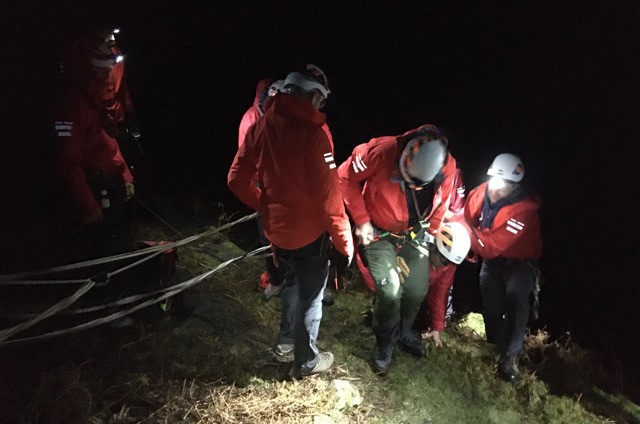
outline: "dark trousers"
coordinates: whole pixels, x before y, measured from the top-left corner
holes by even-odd
[[[330,243],[329,235],[325,233],[313,242],[300,248],[291,250],[276,248],[276,255],[281,267],[285,272],[284,284],[281,296],[281,322],[279,339],[278,343],[294,344],[294,365],[311,370],[317,364],[319,351],[316,345],[322,314],[322,299],[328,275],[329,263],[328,254]]]
[[[414,245],[404,244],[398,251],[395,245],[384,239],[371,243],[363,249],[370,271],[375,283],[375,301],[372,328],[379,344],[386,346],[395,344],[399,336],[411,330],[414,321],[428,290],[429,282],[429,260],[424,251],[419,251]],[[401,286],[397,269],[397,256],[402,256],[410,270],[410,274]]]
[[[483,306],[483,314],[487,339],[491,343],[497,345],[501,355],[512,356],[517,356],[521,354],[523,349],[523,341],[529,317],[530,297],[535,288],[536,278],[532,267],[524,261],[517,260],[501,262],[486,261],[482,264],[480,272],[480,287]]]
[[[102,191],[106,192],[109,207],[103,210],[103,221],[99,224],[88,227],[82,231],[88,245],[87,251],[90,257],[100,257],[113,255],[133,250],[133,244],[126,212],[126,190],[122,178],[109,176],[102,172],[94,172],[85,176],[99,205],[103,199]]]
[[[269,282],[274,286],[278,286],[283,284],[284,280],[284,276],[285,272],[282,266],[276,268],[272,257],[265,257],[265,267],[269,277]],[[265,237],[263,226],[259,215],[256,221],[261,245],[263,246],[267,246],[270,244],[269,240]]]

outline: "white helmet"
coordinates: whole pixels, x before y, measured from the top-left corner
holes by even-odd
[[[447,223],[443,223],[435,237],[435,243],[439,252],[448,260],[456,264],[460,264],[467,255],[470,249],[471,243],[469,235],[463,224],[458,222],[451,222]]]
[[[419,136],[409,141],[402,153],[399,164],[400,172],[404,180],[409,183],[418,186],[427,184],[433,180],[443,167],[447,156],[447,147],[445,141],[438,139],[431,139],[423,136]]]
[[[488,175],[494,177],[499,177],[505,180],[517,183],[523,179],[524,173],[524,167],[520,158],[514,154],[504,153],[496,157],[487,172]]]

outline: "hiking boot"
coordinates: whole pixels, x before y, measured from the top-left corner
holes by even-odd
[[[386,375],[390,366],[392,358],[394,348],[392,344],[384,345],[384,346],[377,343],[375,344],[372,361],[372,365],[373,371],[377,374],[382,375]]]
[[[294,358],[294,344],[277,344],[273,351],[273,355],[274,359],[278,362],[284,363],[288,363],[293,362]]]
[[[517,357],[501,356],[498,363],[498,371],[501,377],[506,381],[512,383],[516,382],[520,376],[520,372],[517,365]]]
[[[268,283],[268,284],[264,290],[264,296],[265,300],[268,300],[274,297],[280,296],[281,292],[282,292],[283,286],[282,284],[280,285],[275,286],[270,283]]]
[[[398,343],[402,349],[411,354],[417,357],[424,357],[426,354],[426,350],[422,341],[412,333],[407,333],[398,338]]]
[[[322,352],[318,354],[319,359],[316,365],[310,370],[305,368],[294,365],[291,369],[289,373],[290,378],[295,379],[299,379],[315,374],[323,373],[329,371],[334,362],[334,355],[330,352]]]

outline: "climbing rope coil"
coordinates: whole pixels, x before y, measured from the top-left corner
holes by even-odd
[[[121,318],[142,309],[170,298],[199,283],[220,270],[242,259],[259,255],[270,249],[268,245],[252,251],[225,261],[214,268],[187,281],[148,293],[131,296],[103,305],[99,305],[67,312],[71,314],[80,314],[98,311],[112,307],[127,305],[141,300],[148,299],[141,303],[124,310],[74,326],[40,335],[18,339],[6,340],[32,327],[42,321],[66,310],[94,287],[107,284],[112,277],[137,266],[171,249],[188,244],[257,217],[257,212],[232,222],[183,239],[175,242],[161,244],[134,251],[102,258],[34,271],[0,276],[0,286],[25,285],[79,284],[82,285],[71,295],[61,300],[40,314],[29,314],[30,319],[12,327],[0,330],[0,347],[24,342],[47,339],[76,332],[101,325]],[[109,263],[144,256],[134,262],[103,275],[104,281],[97,281],[93,278],[82,279],[57,280],[53,279],[26,279],[45,275],[49,275],[71,270],[86,268],[97,265]]]

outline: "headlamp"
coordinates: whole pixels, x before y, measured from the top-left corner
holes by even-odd
[[[94,67],[101,68],[111,69],[118,63],[122,62],[124,60],[124,56],[119,54],[108,54],[96,53],[94,52],[91,59],[91,62]]]
[[[498,190],[503,188],[507,185],[506,184],[505,180],[500,177],[494,176],[489,180],[488,187],[493,190]]]

